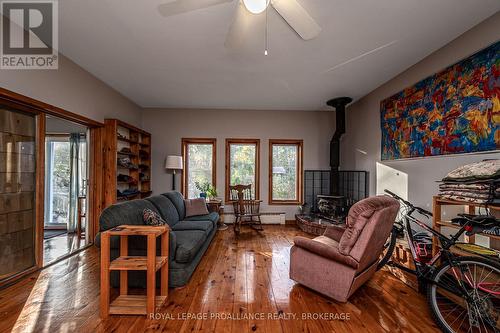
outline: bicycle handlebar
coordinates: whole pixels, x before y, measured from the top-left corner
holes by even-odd
[[[422,208],[415,206],[406,200],[397,195],[389,190],[385,189],[384,192],[385,192],[394,198],[402,202],[409,207],[415,210],[421,214],[428,217],[432,217],[433,215],[432,213]]]

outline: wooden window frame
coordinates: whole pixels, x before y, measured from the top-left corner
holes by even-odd
[[[230,204],[230,193],[229,189],[230,183],[230,146],[233,144],[253,144],[256,146],[255,155],[255,177],[254,182],[255,196],[255,200],[260,200],[260,139],[247,139],[231,138],[227,138],[225,145],[225,202]]]
[[[302,191],[303,183],[303,140],[287,139],[269,139],[269,184],[268,201],[269,205],[301,205],[303,202],[303,189]],[[280,145],[282,146],[287,145],[294,146],[298,147],[297,166],[297,177],[296,194],[297,200],[273,200],[273,172],[272,174],[273,167],[273,145]]]
[[[187,186],[188,185],[187,178],[188,174],[187,151],[187,147],[191,144],[211,144],[213,149],[212,160],[212,186],[217,187],[216,177],[217,173],[217,155],[217,140],[214,138],[182,138],[181,143],[181,149],[184,166],[184,169],[182,170],[181,185],[181,192],[186,199],[188,191]]]

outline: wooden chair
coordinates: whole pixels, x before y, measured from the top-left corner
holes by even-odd
[[[260,215],[260,206],[261,200],[257,200],[253,199],[252,194],[251,184],[249,185],[238,185],[230,186],[230,195],[233,206],[235,218],[234,227],[235,234],[240,232],[241,225],[249,225],[254,229],[259,231],[263,230]]]

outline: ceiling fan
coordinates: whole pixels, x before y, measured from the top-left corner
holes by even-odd
[[[162,4],[158,6],[159,13],[166,17],[180,14],[235,1],[238,3],[234,18],[226,37],[225,48],[235,49],[242,45],[247,34],[258,24],[267,24],[267,11],[269,6],[275,10],[302,39],[309,40],[318,36],[322,29],[301,5],[295,0],[177,0],[172,2]],[[267,55],[267,44],[265,54]]]

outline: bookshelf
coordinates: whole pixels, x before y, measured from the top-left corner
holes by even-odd
[[[461,227],[449,221],[443,219],[442,208],[444,206],[462,206],[464,210],[464,213],[475,214],[477,208],[488,209],[492,211],[500,211],[500,206],[496,205],[487,205],[446,199],[436,196],[433,199],[433,229],[439,232],[442,232],[441,228],[444,227],[456,229]],[[486,237],[490,239],[490,247],[494,249],[500,249],[500,236],[491,235],[482,233],[477,234]],[[469,236],[464,235],[464,242],[466,243],[475,244],[475,235]],[[433,239],[433,254],[437,253],[439,245],[435,236]]]
[[[104,180],[105,188],[104,205],[106,207],[117,202],[143,198],[145,198],[151,195],[151,137],[150,133],[119,120],[115,119],[105,119],[105,141],[104,145],[105,153],[105,161]]]

